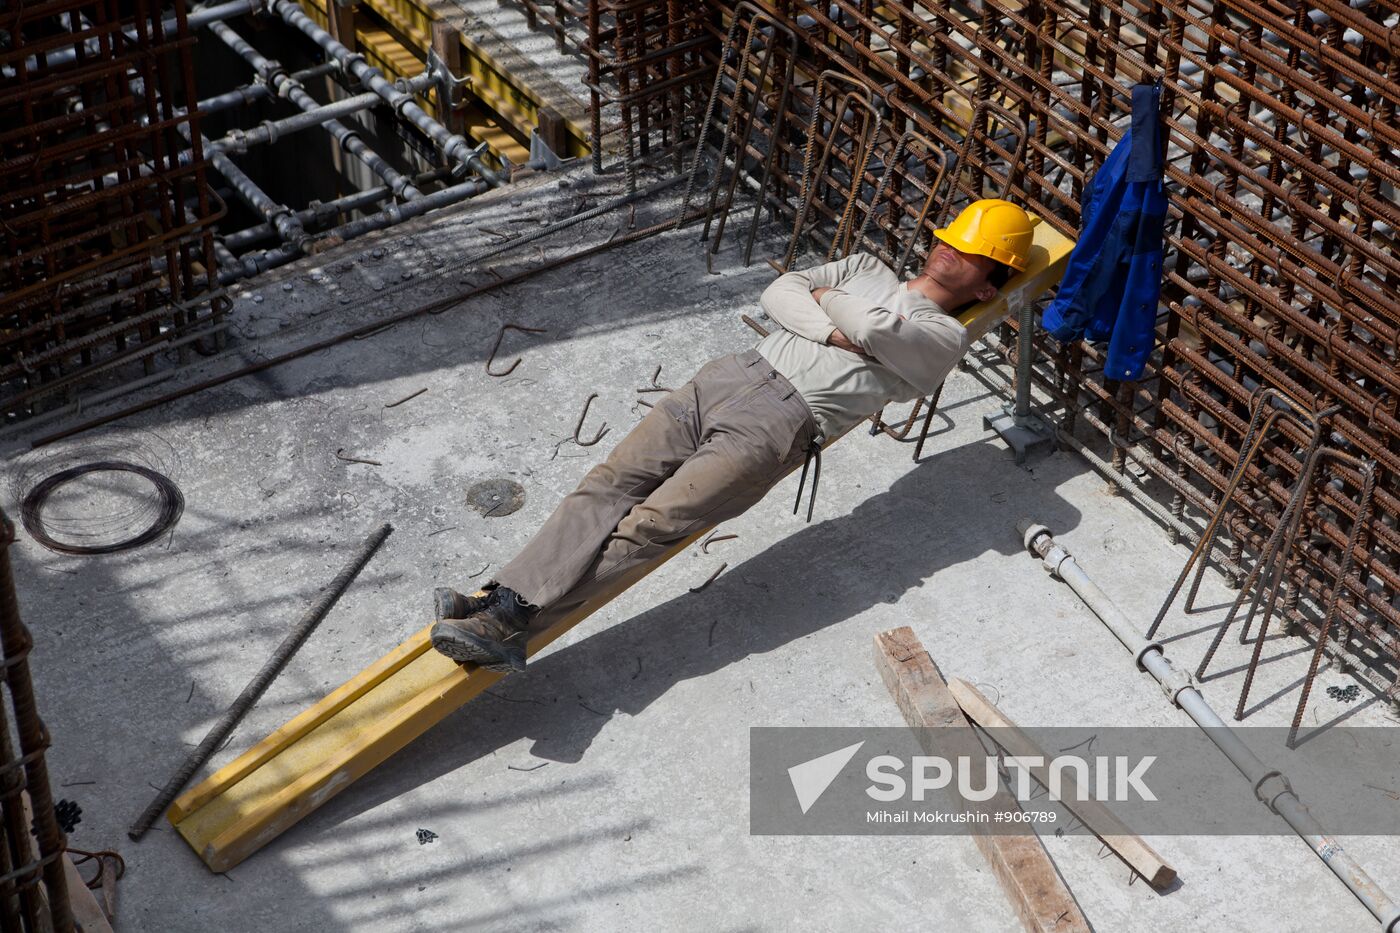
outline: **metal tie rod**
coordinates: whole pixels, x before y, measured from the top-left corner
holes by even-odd
[[[1047,527],[1023,519],[1017,526],[1029,551],[1041,559],[1048,573],[1065,581],[1113,634],[1133,654],[1136,666],[1152,675],[1175,705],[1188,714],[1254,787],[1256,797],[1273,812],[1281,816],[1380,923],[1384,933],[1400,932],[1400,905],[1396,904],[1343,848],[1335,838],[1328,835],[1295,793],[1280,770],[1264,765],[1214,711],[1196,687],[1190,675],[1168,660],[1160,643],[1149,641],[1079,566],[1072,555],[1055,540]]]
[[[128,837],[138,841],[185,786],[191,777],[213,754],[246,714],[322,620],[392,531],[391,524],[385,523],[375,531],[351,560],[321,593],[279,645],[272,655],[182,764],[128,831]]]

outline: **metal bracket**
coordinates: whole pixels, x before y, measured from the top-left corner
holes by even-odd
[[[1007,403],[1000,414],[983,417],[983,427],[994,431],[1013,451],[1015,462],[1019,465],[1053,452],[1056,448],[1055,429],[1038,414],[1033,412],[1023,416],[1016,416],[1013,404]]]
[[[472,77],[468,75],[460,77],[453,75],[450,69],[433,48],[427,50],[426,69],[433,79],[442,106],[453,109],[460,109],[458,89],[472,84]]]
[[[1174,705],[1180,707],[1178,699],[1180,693],[1185,690],[1197,688],[1199,684],[1197,680],[1190,672],[1172,666],[1170,673],[1159,681],[1159,686]],[[1136,667],[1141,671],[1146,671],[1142,659],[1150,651],[1162,651],[1162,646],[1156,642],[1149,642],[1138,652],[1135,658]]]
[[[551,149],[540,134],[538,128],[531,130],[530,145],[530,162],[542,164],[545,171],[552,171],[557,169],[563,164],[563,160]]]

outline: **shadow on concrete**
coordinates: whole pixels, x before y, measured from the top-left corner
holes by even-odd
[[[544,328],[544,334],[508,334],[498,354],[505,366],[515,357],[583,334],[616,331],[712,313],[716,306],[731,307],[745,347],[757,342],[757,336],[738,323],[739,312],[758,314],[758,297],[775,276],[761,260],[746,268],[738,266],[738,251],[729,246],[721,255],[735,268],[709,273],[693,226],[544,271],[487,293],[475,290],[539,267],[543,248],[552,260],[611,239],[626,209],[527,243],[474,267],[447,271],[452,263],[501,243],[480,241],[480,231],[518,211],[494,200],[484,204],[468,204],[355,241],[346,248],[271,271],[256,281],[272,302],[235,303],[226,360],[171,379],[92,410],[0,434],[0,445],[21,444],[85,421],[97,413],[114,413],[187,384],[218,376],[396,314],[460,295],[460,300],[435,313],[416,316],[273,367],[121,419],[119,423],[153,428],[197,414],[225,414],[262,403],[418,374],[438,374],[448,354],[454,363],[486,364],[502,323]],[[242,336],[255,319],[284,316],[278,308],[279,283],[309,288],[302,280],[313,270],[323,271],[349,301],[338,305],[327,292],[315,307],[285,312],[295,323],[281,331]],[[425,233],[428,220],[438,247],[431,253],[447,266],[425,263],[420,249],[395,245],[398,238]],[[771,224],[755,254],[760,257],[782,251]],[[372,262],[365,258],[378,244],[383,257]],[[560,300],[576,290],[592,297]],[[820,264],[820,257],[804,257],[803,266]],[[374,289],[378,279],[390,283],[382,292]],[[668,217],[664,204],[653,219]],[[676,261],[656,262],[663,253]]]
[[[895,603],[937,573],[989,552],[1017,554],[1019,545],[1003,517],[988,519],[985,497],[968,494],[994,470],[1006,471],[1005,451],[998,445],[980,442],[928,456],[885,491],[869,497],[848,514],[796,529],[789,537],[730,569],[701,593],[686,593],[531,662],[527,672],[506,679],[309,817],[297,831],[319,833],[522,738],[533,740],[532,755],[555,762],[578,762],[615,712],[638,716],[680,682],[705,676],[751,656],[776,651],[807,635],[842,623],[879,603]],[[1006,509],[1029,508],[1057,529],[1077,527],[1079,511],[1039,485],[1027,499],[1009,504]],[[869,651],[863,635],[851,650]]]

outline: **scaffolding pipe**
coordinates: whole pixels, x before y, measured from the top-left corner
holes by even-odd
[[[507,179],[487,166],[479,152],[461,135],[451,133],[445,126],[426,113],[414,100],[412,96],[401,91],[388,81],[379,69],[369,64],[361,54],[352,52],[308,17],[302,7],[294,0],[273,0],[268,5],[269,11],[306,35],[341,65],[342,70],[379,95],[403,118],[409,121],[432,140],[447,159],[466,170],[474,171],[493,187],[504,185]]]
[[[1056,541],[1048,528],[1023,519],[1017,526],[1027,550],[1041,559],[1047,571],[1067,584],[1134,657],[1135,665],[1153,676],[1170,699],[1192,719],[1250,783],[1259,802],[1284,819],[1380,923],[1384,933],[1400,932],[1400,909],[1334,837],[1329,836],[1297,796],[1280,769],[1265,766],[1213,710],[1194,684],[1191,676],[1168,660],[1161,644],[1144,638],[1135,626],[1079,566],[1072,555]]]
[[[1027,423],[1031,415],[1031,376],[1036,351],[1033,338],[1035,325],[1034,302],[1029,300],[1023,300],[1018,313],[1018,330],[1017,357],[1013,416],[1017,424]]]
[[[263,81],[258,81],[200,101],[197,106],[202,116],[245,105],[274,96],[273,88]],[[332,63],[324,63],[292,73],[288,77],[300,87],[304,86],[305,81],[339,71],[338,65]],[[143,125],[149,123],[149,117],[142,116]]]
[[[261,214],[276,227],[284,241],[297,244],[299,250],[308,244],[309,238],[292,210],[272,199],[217,146],[201,134],[200,139],[210,163],[227,180],[244,203]],[[142,78],[132,78],[128,83],[133,94],[142,95],[146,91]],[[186,141],[192,145],[191,127],[182,121],[177,128]],[[178,159],[183,165],[193,158],[192,149],[179,154]],[[175,115],[182,116],[187,112],[183,107],[174,111]],[[145,175],[151,171],[144,164],[139,170]]]
[[[215,170],[222,174],[242,200],[250,207],[264,216],[277,230],[278,234],[286,243],[295,247],[300,254],[310,239],[295,214],[290,208],[275,201],[268,195],[222,151],[201,134],[201,139],[209,160]],[[190,129],[183,124],[178,127],[186,139],[190,139]]]
[[[531,232],[519,235],[472,257],[468,264],[481,262],[535,240],[543,238],[563,229],[594,218],[632,203],[650,198],[685,179],[681,176],[675,176],[658,182],[631,195],[590,208]],[[356,207],[351,201],[376,191],[384,192],[383,187],[347,196],[297,213],[298,217],[308,223],[318,218],[314,214],[328,212],[329,209],[346,210]],[[226,241],[232,249],[245,246],[257,240],[273,236],[274,232],[269,225],[263,224],[232,235]],[[433,179],[431,172],[417,178],[420,184]],[[248,275],[256,274],[257,268],[252,268]],[[249,258],[238,262],[252,262]],[[381,197],[388,196],[386,191]]]
[[[421,197],[401,205],[393,204],[374,214],[332,228],[321,235],[347,241],[370,232],[386,228],[436,209],[457,203],[489,189],[489,183],[480,178],[473,178],[459,184]],[[303,252],[296,244],[290,242],[261,254],[241,257],[236,268],[220,271],[219,284],[224,285],[287,263],[297,258]]]
[[[296,211],[297,218],[306,226],[321,226],[333,221],[342,213],[369,208],[391,197],[394,193],[386,184],[354,192],[330,200],[313,202],[306,208]],[[263,223],[239,231],[222,238],[222,245],[231,251],[244,250],[261,241],[278,235],[271,223]],[[434,169],[420,174],[412,179],[414,189],[443,179],[448,174],[446,169]],[[216,238],[216,250],[220,241]]]
[[[308,129],[319,127],[328,121],[348,116],[383,104],[382,98],[374,92],[363,92],[280,119],[263,121],[258,127],[250,130],[235,128],[222,137],[213,141],[213,145],[225,153],[242,154],[255,146],[274,143],[284,136]]]
[[[213,34],[248,63],[263,81],[255,86],[268,89],[287,99],[304,111],[313,112],[320,105],[306,90],[297,75],[288,75],[279,63],[263,55],[231,28],[221,22],[209,26]],[[420,197],[422,192],[365,143],[358,132],[331,118],[323,124],[344,150],[357,158],[388,185],[395,196],[408,200]]]

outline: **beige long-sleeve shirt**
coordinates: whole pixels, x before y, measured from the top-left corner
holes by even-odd
[[[893,271],[870,254],[856,254],[809,270],[783,274],[764,291],[759,303],[780,328],[758,343],[757,350],[803,395],[825,437],[832,438],[889,403],[908,401],[933,393],[971,344],[966,327],[927,297],[903,285]],[[837,328],[869,356],[837,348],[825,342]],[[820,303],[812,298],[812,290],[827,287]]]

